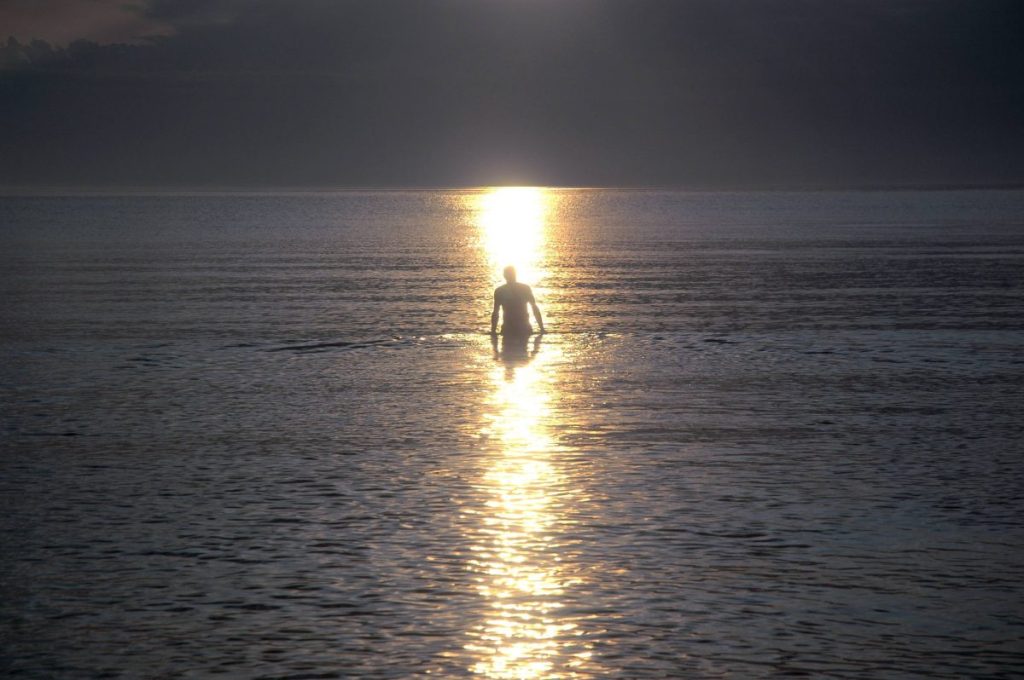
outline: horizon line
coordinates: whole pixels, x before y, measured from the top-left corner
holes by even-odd
[[[796,183],[772,185],[759,184],[719,186],[662,184],[640,185],[578,185],[513,183],[472,185],[205,185],[150,184],[130,185],[69,185],[60,184],[16,185],[0,186],[0,197],[124,195],[243,194],[283,194],[421,192],[449,191],[454,192],[483,191],[500,188],[539,188],[560,191],[668,191],[686,193],[757,193],[784,192],[803,193],[830,192],[997,190],[1024,190],[1024,180],[995,182],[916,182],[841,184],[829,185]]]

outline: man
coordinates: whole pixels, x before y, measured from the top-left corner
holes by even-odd
[[[527,308],[528,303],[531,308],[541,334],[545,332],[541,313],[536,303],[531,289],[528,285],[516,282],[516,272],[514,266],[509,266],[504,269],[503,273],[507,283],[497,288],[494,293],[494,303],[491,319],[491,335],[496,334],[497,325],[500,307],[503,322],[501,332],[503,336],[525,337],[531,335],[533,330],[530,324]]]

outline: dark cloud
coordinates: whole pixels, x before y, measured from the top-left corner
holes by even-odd
[[[59,49],[19,42],[2,50],[0,179],[3,183],[342,185],[440,185],[492,183],[735,185],[999,182],[1024,180],[1024,48],[1020,39],[1023,13],[1015,2],[922,0],[853,1],[505,0],[238,2],[160,0],[139,10],[148,22],[171,27],[170,34],[145,45],[98,45],[82,41]]]
[[[228,23],[237,19],[252,3],[248,0],[149,0],[142,5],[142,10],[145,16],[153,20],[167,23],[178,28]]]
[[[170,24],[150,15],[144,3],[119,0],[5,0],[0,6],[0,38],[13,37],[23,42],[44,41],[62,46],[77,40],[88,40],[105,44],[146,42],[151,36],[171,34],[174,30]]]

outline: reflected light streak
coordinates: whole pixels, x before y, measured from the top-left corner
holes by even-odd
[[[513,349],[503,345],[491,373],[492,391],[485,407],[485,435],[493,447],[479,483],[487,501],[474,528],[472,556],[468,564],[487,607],[482,621],[469,631],[470,642],[464,646],[471,657],[470,671],[489,678],[566,678],[590,675],[591,648],[576,617],[564,613],[567,590],[581,582],[562,533],[573,524],[569,511],[575,493],[557,458],[558,445],[547,429],[555,375],[554,362],[559,348],[530,344],[535,351],[522,347]],[[479,223],[489,262],[499,278],[502,267],[511,263],[521,272],[521,281],[536,282],[544,254],[544,218],[548,200],[542,189],[498,189],[481,196]]]
[[[544,259],[545,223],[552,199],[544,189],[533,187],[503,187],[489,190],[477,197],[477,221],[481,230],[482,244],[495,282],[501,282],[504,266],[512,265],[516,267],[519,280],[534,286],[540,283],[546,273],[543,269]]]
[[[564,516],[571,492],[565,478],[551,457],[554,444],[542,425],[549,412],[550,382],[543,360],[539,358],[510,369],[500,365],[492,370],[494,390],[489,403],[492,409],[486,433],[500,445],[482,479],[489,496],[470,568],[478,574],[477,587],[489,606],[485,620],[473,633],[474,641],[465,647],[477,658],[470,670],[487,677],[510,678],[572,677],[587,661],[591,653],[579,640],[579,623],[561,614],[566,589],[579,582],[562,564],[560,532],[568,522]]]

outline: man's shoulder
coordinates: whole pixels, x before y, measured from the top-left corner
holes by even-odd
[[[511,283],[506,283],[499,286],[495,289],[495,293],[505,291],[514,292],[518,291],[529,290],[530,286],[520,282],[513,282]]]
[[[507,283],[500,286],[495,289],[494,294],[495,298],[505,297],[509,296],[515,299],[520,298],[527,297],[533,293],[529,285],[519,282],[513,283]]]

